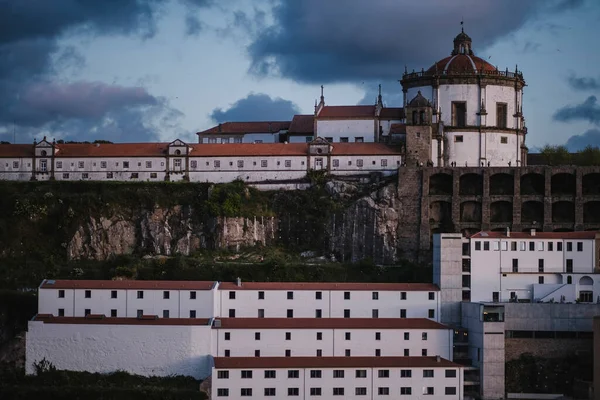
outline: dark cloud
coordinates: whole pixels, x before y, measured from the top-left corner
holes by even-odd
[[[396,81],[385,81],[381,82],[382,88],[382,99],[385,107],[403,107],[403,95],[400,84]],[[378,85],[381,83],[373,81],[360,83],[365,91],[365,96],[357,103],[360,105],[372,105],[376,103],[379,92]]]
[[[557,121],[566,122],[581,120],[590,122],[591,123],[600,126],[600,107],[597,103],[597,98],[594,96],[589,96],[583,103],[576,105],[568,105],[560,109],[553,115],[553,119]]]
[[[574,75],[570,75],[568,79],[568,83],[573,89],[582,91],[591,90],[600,90],[600,80],[595,78],[589,77],[579,77]]]
[[[596,147],[600,145],[600,130],[596,129],[592,129],[587,131],[580,135],[574,135],[569,138],[565,144],[569,151],[573,152],[580,151],[584,149],[588,146],[592,146]]]
[[[193,15],[187,15],[185,19],[185,32],[187,35],[194,36],[198,35],[202,30],[203,26],[202,27],[202,23],[197,16]]]
[[[518,0],[490,1],[466,0],[459,2],[436,0],[417,2],[406,0],[391,1],[377,0],[372,1],[356,0],[335,1],[305,0],[303,1],[281,1],[273,10],[274,23],[262,29],[248,48],[252,63],[249,71],[258,76],[272,75],[286,77],[301,82],[317,83],[357,81],[371,79],[399,79],[406,63],[412,69],[427,68],[444,55],[449,55],[452,48],[452,40],[460,28],[459,23],[464,16],[466,32],[473,38],[475,51],[482,49],[517,29],[541,13],[554,12],[579,5],[578,1]]]
[[[272,98],[265,94],[257,94],[251,93],[247,97],[237,101],[227,109],[218,108],[214,109],[210,115],[211,119],[218,123],[230,121],[252,121],[275,120],[291,120],[294,114],[300,114],[298,106],[291,101],[280,98]]]
[[[78,69],[85,65],[85,60],[71,47],[60,47],[59,42],[60,38],[71,35],[133,35],[146,39],[152,37],[156,31],[156,23],[164,6],[173,0],[0,0],[0,132],[7,134],[12,141],[12,132],[18,132],[18,141],[27,142],[42,132],[55,135],[59,138],[77,140],[106,138],[110,140],[155,139],[160,129],[176,130],[176,122],[182,113],[171,108],[166,100],[153,96],[141,87],[125,87],[94,82],[75,81],[65,82],[56,80],[57,70],[76,78]],[[212,0],[179,0],[195,10],[212,4]]]

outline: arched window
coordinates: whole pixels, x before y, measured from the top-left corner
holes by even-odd
[[[46,150],[42,150],[41,152],[41,156],[46,156],[47,154]]]
[[[591,277],[587,276],[584,276],[579,280],[579,284],[582,285],[593,285],[593,280]]]
[[[425,111],[420,111],[419,116],[420,124],[424,125],[426,121],[425,120]]]
[[[418,115],[417,111],[413,111],[412,118],[413,121],[413,125],[417,125],[418,123]]]
[[[175,154],[178,155],[182,154],[181,153],[181,151],[179,150],[175,150]]]

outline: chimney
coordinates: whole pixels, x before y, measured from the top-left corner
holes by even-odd
[[[510,229],[508,226],[506,229],[506,237],[510,237]]]
[[[537,229],[533,228],[530,230],[530,234],[532,237],[536,235],[536,230]]]
[[[437,363],[441,362],[441,358],[438,354],[436,357],[436,362],[439,362]]]
[[[242,286],[242,282],[240,278],[238,277],[236,280],[236,284],[239,288],[240,287]]]

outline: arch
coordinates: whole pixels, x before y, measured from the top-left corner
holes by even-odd
[[[497,201],[490,204],[490,221],[495,223],[500,222],[511,222],[513,213],[513,206],[511,202],[505,201]]]
[[[585,203],[584,202],[583,211],[583,223],[600,223],[600,201],[590,201]]]
[[[582,276],[579,281],[579,285],[593,285],[594,282],[592,278],[588,276]]]
[[[468,173],[460,176],[459,189],[459,195],[483,195],[483,176],[478,174],[472,173]]]
[[[521,222],[532,223],[534,222],[543,223],[544,219],[544,203],[537,201],[527,201],[522,203],[521,210]]]
[[[527,173],[529,174],[522,175],[520,179],[520,189],[521,195],[545,195],[545,180],[543,175],[538,173]]]
[[[435,201],[430,204],[430,211],[429,215],[430,219],[430,224],[441,225],[446,225],[452,222],[452,206],[450,202],[442,201]]]
[[[444,173],[437,173],[430,176],[429,183],[429,195],[453,195],[453,180],[451,175]]]
[[[574,223],[575,219],[575,206],[573,202],[567,201],[560,201],[552,204],[552,222],[557,223]]]
[[[552,195],[575,195],[575,191],[576,181],[574,174],[570,173],[558,173],[553,175],[551,179],[551,191]]]
[[[490,176],[490,195],[514,195],[514,179],[513,175],[508,174],[504,173],[498,173]]]
[[[425,118],[425,111],[421,110],[419,113],[419,122],[422,126],[423,125],[426,123]]]
[[[460,218],[461,222],[481,222],[482,214],[481,203],[473,201],[467,201],[461,203],[460,208]]]
[[[418,123],[418,113],[415,109],[415,111],[413,111],[412,115],[412,119],[413,125],[417,125]]]
[[[600,195],[600,173],[590,173],[582,176],[582,195]]]

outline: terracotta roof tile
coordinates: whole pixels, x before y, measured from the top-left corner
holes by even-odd
[[[12,157],[16,158],[25,157],[31,157],[33,154],[33,144],[0,144],[0,157]]]
[[[429,319],[423,318],[216,318],[221,320],[221,329],[451,329],[450,327]]]
[[[401,120],[405,118],[405,115],[404,108],[398,107],[394,108],[390,107],[386,107],[381,110],[380,115],[380,119],[389,120]]]
[[[314,134],[314,115],[294,115],[288,133],[291,134]]]
[[[149,319],[127,318],[115,318],[111,317],[99,318],[73,317],[49,317],[45,315],[39,314],[33,318],[33,320],[51,324],[80,324],[103,325],[143,325],[166,326],[176,326],[180,325],[193,326],[207,326],[210,320],[205,318],[163,318]]]
[[[198,135],[205,134],[234,134],[257,133],[275,133],[280,131],[289,129],[291,121],[257,121],[255,122],[227,122],[223,123],[204,131],[197,132]]]
[[[371,283],[315,282],[242,282],[241,288],[232,282],[222,282],[219,286],[219,290],[312,290],[316,291],[331,290],[364,291],[440,291],[436,285],[428,283]]]
[[[571,239],[594,239],[600,232],[594,231],[563,232],[543,232],[537,231],[533,237],[529,232],[510,232],[510,236],[508,238],[505,232],[487,231],[489,232],[480,232],[473,234],[470,238],[474,239],[505,238],[509,239],[513,238],[522,239],[524,238],[529,239],[553,239],[557,240],[564,239],[568,240]]]
[[[319,119],[326,118],[339,119],[343,118],[366,119],[375,119],[375,105],[357,105],[355,106],[324,106],[319,113],[317,117]]]
[[[437,69],[437,74],[470,73],[475,73],[474,66],[478,71],[492,72],[496,71],[496,67],[484,60],[474,55],[459,54],[455,56],[449,56],[439,61],[427,70],[427,73],[435,73]]]
[[[128,280],[44,280],[39,288],[60,289],[144,289],[149,290],[153,289],[170,290],[211,290],[215,283],[212,281],[162,281]]]
[[[242,144],[197,144],[191,145],[192,149],[190,156],[205,157],[213,157],[218,156],[225,157],[230,156],[234,157],[245,156],[272,156],[277,155],[286,156],[306,156],[308,152],[308,148],[306,143],[258,143],[256,144],[248,143]]]
[[[462,366],[442,358],[437,361],[436,357],[218,357],[214,358],[214,369],[266,369],[289,368],[401,368],[405,367],[420,368],[463,368]]]
[[[390,129],[390,133],[393,134],[406,134],[406,125],[401,123],[395,123],[391,125]]]

